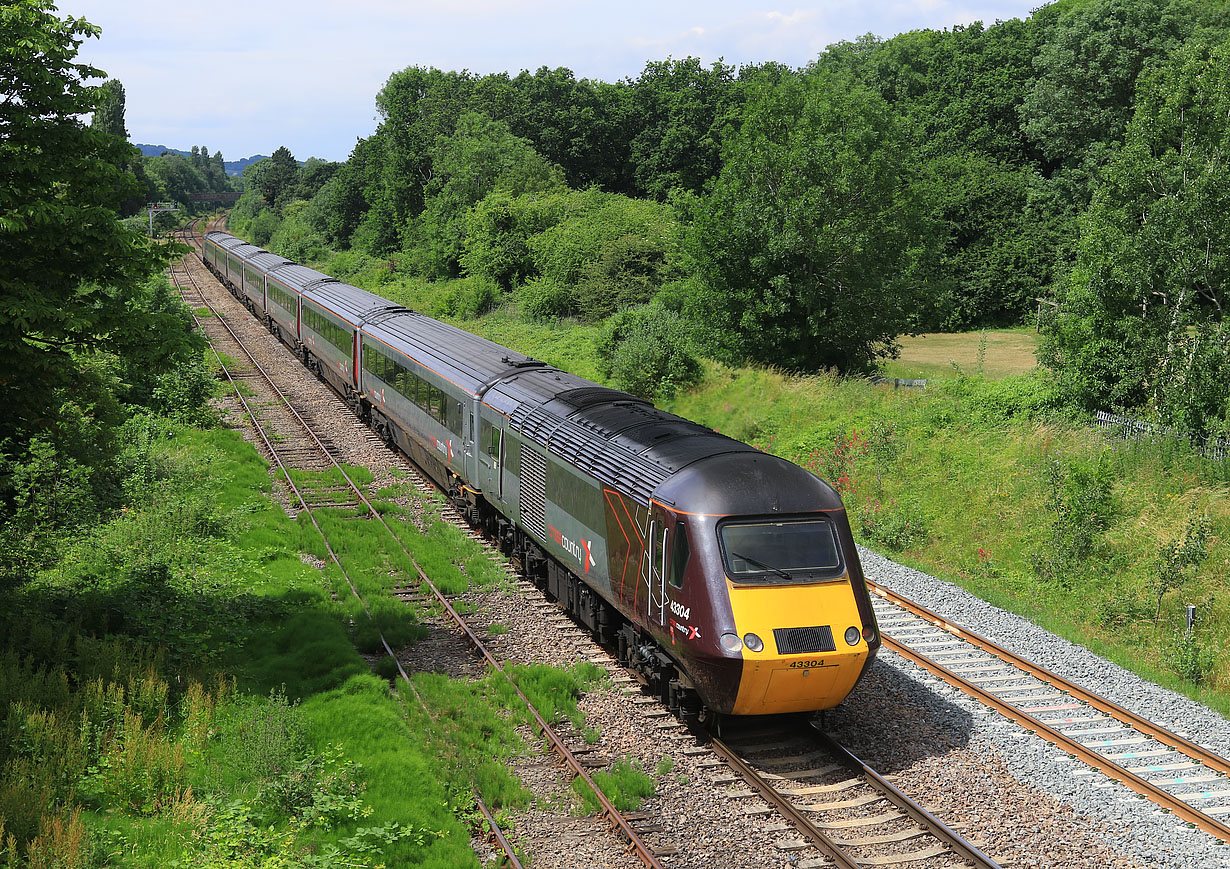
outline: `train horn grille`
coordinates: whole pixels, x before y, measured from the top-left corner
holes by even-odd
[[[836,648],[830,626],[823,626],[786,628],[775,628],[773,632],[777,649],[779,654],[797,654],[835,651]]]

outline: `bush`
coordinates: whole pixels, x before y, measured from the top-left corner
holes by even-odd
[[[487,278],[504,290],[511,290],[539,273],[529,247],[529,239],[553,225],[562,216],[564,197],[557,195],[529,194],[514,196],[498,189],[484,198],[467,213],[465,224],[465,249],[461,256],[462,269],[468,274]]]
[[[526,317],[537,320],[547,320],[572,314],[576,311],[576,299],[574,291],[565,285],[544,276],[530,280],[519,288],[517,295],[523,313]]]
[[[702,379],[703,370],[694,350],[686,323],[677,313],[652,305],[620,312],[610,319],[597,341],[596,352],[600,372],[619,388],[641,397],[651,399],[670,399],[681,388],[693,386]]]
[[[875,499],[865,504],[858,512],[858,525],[861,535],[867,540],[880,544],[893,551],[902,551],[923,545],[927,540],[929,532],[926,521],[916,506],[906,503],[900,504],[890,499],[887,504]]]
[[[559,221],[526,241],[541,278],[575,290],[576,310],[588,321],[599,321],[620,307],[646,302],[671,275],[677,252],[679,227],[672,206],[591,190],[568,194]]]
[[[1097,550],[1103,534],[1111,525],[1118,511],[1118,504],[1112,490],[1115,475],[1109,452],[1104,450],[1094,461],[1075,459],[1066,462],[1059,458],[1051,458],[1046,469],[1049,486],[1047,506],[1053,517],[1048,539],[1033,554],[1033,568],[1040,578],[1069,587],[1077,574],[1087,572],[1087,563]]]

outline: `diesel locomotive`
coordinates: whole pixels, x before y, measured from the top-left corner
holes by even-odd
[[[203,259],[213,274],[390,444],[405,452],[540,586],[639,673],[666,703],[699,716],[809,712],[831,708],[846,698],[881,646],[878,629],[842,500],[830,486],[799,466],[661,410],[633,395],[604,387],[443,323],[215,230],[204,236]]]

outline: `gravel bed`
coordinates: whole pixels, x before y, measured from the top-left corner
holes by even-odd
[[[1197,866],[1230,869],[1230,847],[1166,814],[1125,787],[1116,785],[1100,774],[1073,776],[1085,766],[1037,737],[1012,724],[915,665],[883,650],[876,668],[839,711],[843,718],[886,692],[889,683],[897,693],[907,693],[926,719],[942,723],[940,730],[921,742],[937,747],[947,741],[994,761],[1007,773],[1069,806],[1098,831],[1097,838],[1121,854],[1137,856],[1145,865],[1186,869]],[[1000,610],[955,585],[898,564],[870,550],[859,549],[868,578],[1070,680],[1081,685],[1224,756],[1230,756],[1230,724],[1217,713],[1189,699],[1143,679],[1077,645],[1044,630],[1023,617]],[[1024,865],[1117,865],[1075,863],[1025,863]],[[920,687],[907,692],[906,681]]]

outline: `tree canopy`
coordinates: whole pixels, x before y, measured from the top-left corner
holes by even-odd
[[[104,73],[74,60],[82,40],[97,35],[99,29],[80,18],[57,18],[49,0],[23,0],[0,8],[0,179],[0,345],[5,364],[0,370],[0,394],[6,410],[0,428],[0,438],[47,423],[47,392],[73,380],[73,354],[95,350],[128,351],[150,341],[149,324],[133,297],[140,298],[147,277],[166,262],[166,253],[120,223],[117,212],[125,197],[140,187],[135,178],[121,169],[132,154],[129,144],[99,126],[88,126],[80,120],[95,110],[104,91],[87,83]]]
[[[865,370],[881,355],[892,353],[895,338],[909,327],[914,290],[899,278],[908,260],[917,214],[907,175],[908,154],[895,116],[879,96],[840,71],[819,70],[754,90],[743,113],[741,132],[732,140],[711,195],[699,205],[691,241],[699,278],[706,291],[699,315],[721,337],[728,355],[770,363],[794,370]]]

